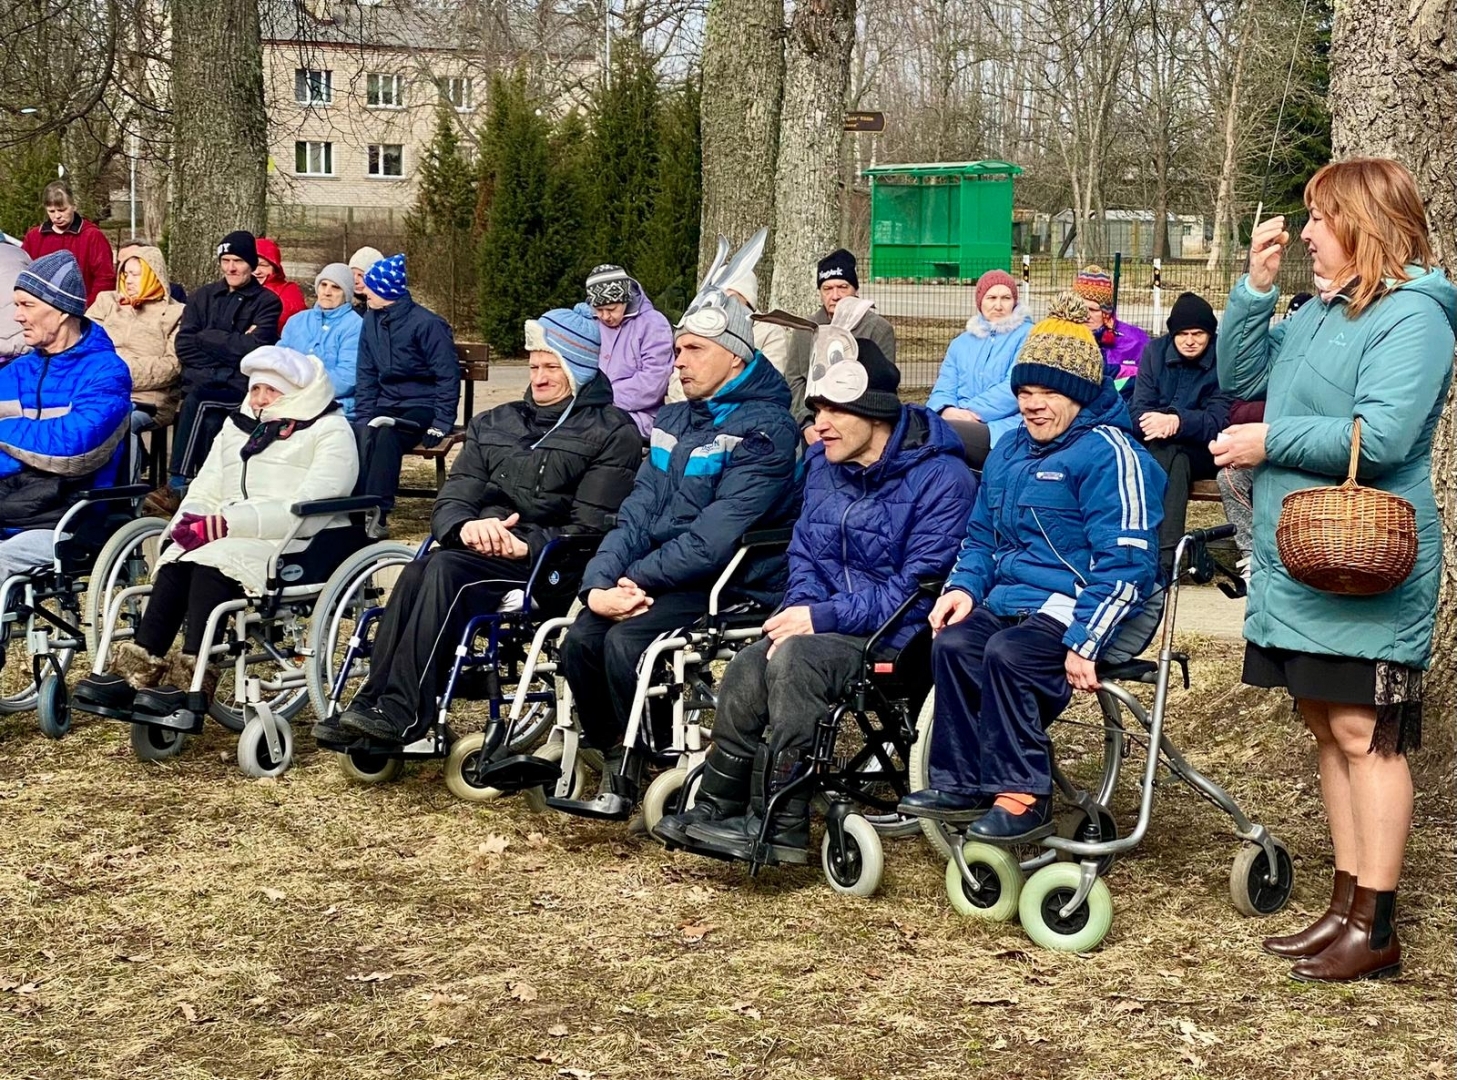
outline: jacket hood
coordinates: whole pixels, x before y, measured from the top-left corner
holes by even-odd
[[[311,354],[308,359],[312,367],[313,377],[307,386],[294,393],[283,395],[271,405],[264,409],[262,415],[256,414],[246,397],[238,410],[245,416],[264,421],[284,419],[295,420],[313,420],[325,412],[334,401],[333,385],[321,361]]]
[[[575,395],[571,396],[556,404],[544,408],[555,409],[565,406],[570,403],[573,407],[602,407],[612,404],[613,400],[612,386],[607,377],[599,371],[593,374],[577,391]],[[532,409],[542,408],[535,403],[529,382],[522,399]]]
[[[115,347],[110,337],[102,326],[85,318],[83,336],[71,348],[59,353],[46,354],[37,352],[42,361],[48,360],[51,371],[59,364],[88,363],[98,354],[115,353]]]
[[[347,300],[334,309],[325,309],[316,304],[310,309],[306,309],[300,316],[311,311],[317,312],[323,323],[331,323],[346,320],[349,315],[353,314],[359,317],[353,306]]]
[[[634,317],[646,312],[651,312],[656,310],[640,283],[635,279],[629,277],[629,299],[625,308],[624,320]]]
[[[170,289],[171,283],[164,255],[160,249],[154,246],[144,245],[137,249],[134,257],[140,258],[150,267],[162,286],[165,297],[170,295]]]
[[[903,405],[900,417],[880,458],[867,467],[848,463],[842,466],[852,473],[864,472],[869,480],[879,483],[903,475],[921,462],[939,454],[950,454],[959,458],[965,453],[961,439],[945,421],[921,405]]]
[[[1420,293],[1429,297],[1439,305],[1450,327],[1457,333],[1457,289],[1448,279],[1442,270],[1436,268],[1423,271],[1420,267],[1412,266],[1407,268],[1408,273],[1414,274],[1412,280],[1396,284],[1395,289],[1403,292],[1408,291]]]
[[[267,280],[267,284],[279,284],[288,280],[283,269],[281,252],[277,243],[269,238],[257,238],[256,243],[257,254],[268,261],[274,267],[273,271]]]
[[[1010,314],[1004,318],[996,320],[989,320],[979,312],[973,314],[967,321],[966,331],[976,337],[980,338],[1011,333],[1024,323],[1031,321],[1031,316],[1024,306],[1018,303]]]

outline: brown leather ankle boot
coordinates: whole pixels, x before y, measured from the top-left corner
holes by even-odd
[[[1333,942],[1317,955],[1300,960],[1292,968],[1291,977],[1299,981],[1348,981],[1357,979],[1394,977],[1401,971],[1401,947],[1394,930],[1394,911],[1395,891],[1378,891],[1357,885],[1345,925]]]
[[[1356,878],[1346,871],[1336,870],[1331,900],[1327,910],[1310,926],[1295,934],[1266,938],[1261,945],[1267,952],[1291,959],[1298,959],[1317,955],[1337,937],[1345,924],[1356,886]]]

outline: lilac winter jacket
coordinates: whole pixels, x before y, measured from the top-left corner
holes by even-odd
[[[600,369],[612,384],[614,404],[631,415],[642,436],[646,439],[651,433],[655,416],[665,397],[674,358],[672,329],[666,317],[657,311],[637,283],[633,282],[632,298],[624,321],[616,329],[601,325]]]

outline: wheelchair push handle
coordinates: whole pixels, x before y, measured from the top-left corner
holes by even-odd
[[[1191,544],[1202,545],[1232,538],[1236,535],[1236,527],[1232,524],[1224,524],[1214,527],[1189,531],[1187,536]]]

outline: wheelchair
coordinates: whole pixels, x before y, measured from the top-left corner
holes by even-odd
[[[462,631],[432,719],[422,734],[403,745],[359,737],[319,745],[338,754],[341,769],[351,780],[368,785],[397,780],[407,762],[444,758],[447,788],[466,801],[486,801],[503,792],[478,779],[479,764],[498,752],[518,753],[536,743],[554,720],[557,691],[542,679],[554,669],[549,665],[523,670],[529,645],[534,644],[534,654],[549,648],[542,630],[544,611],[564,607],[601,536],[566,536],[549,541],[531,568],[519,602],[472,616]],[[341,565],[326,584],[310,626],[308,684],[316,715],[325,719],[343,711],[368,678],[377,623],[383,615],[392,587],[405,565],[428,554],[434,541],[428,537],[416,551],[389,542],[370,545]],[[484,729],[458,735],[452,716],[465,701],[485,703]],[[507,704],[520,698],[514,725],[504,722]]]
[[[160,762],[182,752],[188,737],[201,733],[207,716],[238,736],[236,758],[240,769],[250,777],[278,777],[290,767],[295,747],[290,721],[307,702],[305,633],[310,615],[323,589],[323,572],[309,556],[311,545],[325,533],[301,539],[298,535],[306,519],[359,513],[377,508],[378,498],[366,496],[316,500],[292,505],[289,512],[297,519],[271,555],[266,593],[221,603],[209,613],[202,641],[213,643],[198,652],[184,707],[166,718],[117,710],[77,696],[74,708],[130,724],[132,749],[139,760]],[[133,637],[152,587],[149,581],[117,588],[104,605],[92,670],[97,675],[104,673],[112,643]],[[332,540],[357,549],[368,542],[361,524],[352,519],[349,525],[330,530]],[[209,666],[220,665],[218,685],[210,701],[203,688]]]
[[[49,738],[60,739],[70,732],[72,716],[65,678],[75,654],[84,649],[94,653],[107,597],[119,586],[149,579],[159,554],[163,521],[139,516],[141,499],[151,490],[145,485],[122,485],[81,491],[54,527],[55,539],[51,563],[0,580],[0,670],[10,642],[23,633],[30,664],[30,680],[15,691],[0,695],[0,714],[35,710],[40,731]],[[130,455],[127,451],[118,476],[130,475]],[[129,607],[123,617],[139,617],[139,611]],[[102,544],[97,537],[110,537]]]
[[[1169,690],[1177,670],[1186,689],[1190,686],[1189,655],[1172,649],[1180,580],[1186,572],[1196,584],[1209,584],[1219,572],[1242,585],[1235,573],[1215,562],[1207,545],[1234,535],[1233,525],[1189,532],[1176,545],[1174,578],[1167,590],[1158,660],[1138,659],[1098,665],[1101,688],[1095,693],[1101,716],[1102,770],[1095,792],[1081,788],[1054,763],[1052,781],[1069,808],[1040,840],[1010,848],[981,842],[949,824],[922,818],[921,827],[933,847],[947,860],[946,889],[953,909],[965,916],[999,923],[1018,918],[1031,940],[1048,949],[1081,952],[1098,947],[1112,926],[1113,902],[1104,877],[1116,858],[1136,848],[1147,834],[1160,764],[1232,819],[1236,837],[1243,842],[1228,875],[1232,905],[1246,916],[1266,916],[1281,910],[1293,889],[1293,865],[1285,845],[1260,824],[1252,822],[1224,789],[1190,765],[1164,732]],[[1136,821],[1128,835],[1121,837],[1112,807],[1124,762],[1136,742],[1146,751]],[[911,785],[917,790],[929,787],[929,753],[934,707],[934,690],[921,707],[911,765]],[[1138,685],[1154,687],[1152,705],[1146,708],[1129,688]],[[1124,715],[1132,717],[1136,728],[1124,723]]]

